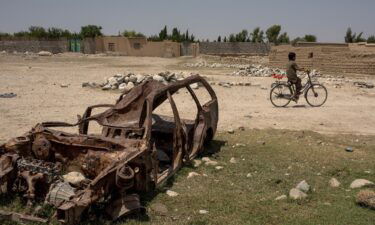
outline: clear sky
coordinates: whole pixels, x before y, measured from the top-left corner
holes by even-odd
[[[271,25],[276,24],[282,25],[282,30],[287,32],[291,38],[308,34],[313,34],[318,37],[318,41],[329,42],[342,42],[348,25],[355,32],[364,31],[364,37],[375,34],[375,0],[243,0],[0,0],[0,32],[14,32],[27,29],[30,25],[65,28],[74,31],[79,31],[81,26],[89,24],[101,25],[105,34],[114,35],[125,29],[133,29],[146,35],[157,34],[165,24],[170,29],[175,26],[179,27],[183,32],[187,29],[199,39],[216,39],[218,35],[227,35],[238,32],[243,29],[251,30],[258,26],[265,30]]]

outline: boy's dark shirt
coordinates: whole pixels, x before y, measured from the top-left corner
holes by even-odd
[[[292,82],[296,80],[298,78],[297,75],[297,71],[299,68],[295,61],[289,61],[287,65],[287,67],[286,71],[288,80],[292,81]]]

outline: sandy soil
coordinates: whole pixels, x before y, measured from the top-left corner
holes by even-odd
[[[219,86],[213,86],[219,98],[220,115],[219,126],[220,130],[234,129],[240,126],[251,128],[274,128],[298,130],[310,130],[325,133],[375,134],[375,89],[358,89],[347,83],[341,88],[335,88],[331,85],[327,84],[329,95],[328,101],[323,107],[315,108],[309,106],[302,98],[298,105],[292,103],[286,108],[274,108],[269,101],[269,92],[273,78],[256,78],[227,76],[234,69],[206,68],[182,68],[182,63],[196,60],[188,57],[168,59],[162,58],[89,56],[70,54],[64,54],[59,56],[47,57],[35,57],[19,55],[0,55],[0,93],[14,92],[18,96],[14,98],[0,98],[0,142],[23,133],[27,131],[38,122],[47,121],[57,121],[76,122],[76,114],[82,114],[87,106],[102,103],[113,103],[120,93],[80,87],[82,83],[89,81],[101,82],[106,77],[125,72],[148,73],[155,73],[167,70],[174,71],[186,71],[197,72],[205,76],[211,81],[250,81],[253,85],[249,87],[238,87],[226,88]],[[176,97],[182,117],[191,115],[190,101],[181,92]],[[68,84],[68,88],[62,88],[59,84]],[[198,95],[203,94],[204,90],[198,89]]]

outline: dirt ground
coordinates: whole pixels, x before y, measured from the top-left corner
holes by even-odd
[[[168,70],[177,72],[181,71],[198,72],[212,82],[227,81],[244,81],[253,83],[248,87],[237,87],[227,88],[215,85],[213,87],[217,94],[219,101],[219,130],[225,130],[242,126],[249,128],[266,128],[300,130],[310,130],[324,133],[375,134],[375,89],[358,89],[350,83],[344,84],[342,88],[336,88],[331,84],[326,84],[329,95],[325,105],[318,108],[312,108],[302,98],[298,104],[292,103],[286,108],[274,108],[269,101],[269,92],[273,78],[256,78],[227,76],[235,69],[221,68],[183,68],[183,63],[196,61],[197,59],[186,57],[168,59],[164,58],[134,57],[116,57],[92,55],[88,56],[71,54],[63,54],[50,57],[43,57],[19,55],[0,55],[0,93],[7,93],[12,92],[18,95],[14,98],[0,98],[0,142],[4,142],[9,138],[19,135],[27,131],[38,122],[47,121],[57,121],[76,122],[76,114],[82,114],[87,106],[102,103],[114,103],[120,92],[106,91],[81,87],[82,82],[102,82],[104,78],[119,73],[129,72],[140,73],[156,73]],[[181,102],[182,117],[190,112],[188,100],[183,97],[178,97]],[[367,77],[363,79],[374,81],[374,78]],[[61,87],[60,84],[68,84],[66,88]],[[200,88],[197,92],[203,92]],[[320,81],[325,82],[322,77]]]

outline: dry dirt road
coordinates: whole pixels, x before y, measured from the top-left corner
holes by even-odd
[[[237,87],[227,88],[219,86],[213,86],[218,96],[220,111],[219,130],[235,129],[240,126],[251,128],[269,128],[299,130],[311,130],[323,133],[375,134],[375,89],[358,89],[347,83],[341,88],[335,88],[331,85],[327,85],[329,95],[327,103],[323,107],[311,108],[302,98],[298,105],[292,103],[286,108],[276,108],[272,106],[269,100],[270,83],[274,82],[272,78],[256,78],[227,76],[235,69],[213,68],[183,68],[182,63],[195,61],[196,59],[185,57],[169,59],[164,58],[134,57],[114,57],[93,55],[89,56],[70,54],[63,54],[50,57],[44,57],[17,55],[0,55],[0,93],[14,92],[18,96],[14,98],[0,98],[0,142],[4,142],[9,138],[19,135],[27,131],[38,122],[47,121],[58,121],[75,122],[78,114],[82,114],[87,106],[100,103],[114,103],[119,94],[95,89],[82,88],[81,84],[88,81],[101,82],[104,78],[119,73],[129,72],[142,73],[156,73],[167,70],[196,72],[207,77],[211,81],[250,81],[253,85],[249,87]],[[182,97],[175,97],[182,103],[180,111],[182,115],[189,114],[189,100]],[[67,88],[62,88],[59,84],[69,84]],[[203,92],[200,88],[197,92]]]

